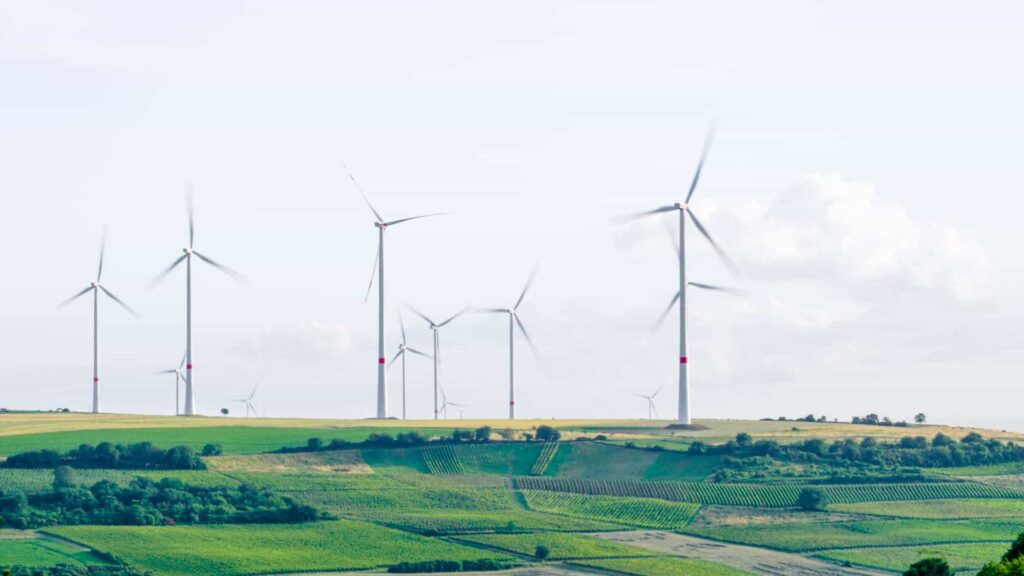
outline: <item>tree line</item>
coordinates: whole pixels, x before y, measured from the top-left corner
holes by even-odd
[[[199,455],[189,446],[180,445],[164,450],[147,441],[125,445],[104,442],[94,446],[85,443],[64,453],[48,449],[25,452],[11,456],[4,461],[0,465],[7,468],[55,468],[61,466],[67,466],[75,468],[187,470],[203,470],[207,468]],[[209,443],[203,450],[203,455],[215,455],[220,453],[220,446]]]

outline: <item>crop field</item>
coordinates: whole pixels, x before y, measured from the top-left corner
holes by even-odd
[[[943,500],[888,502],[868,502],[832,505],[828,508],[833,511],[851,513],[903,518],[940,519],[1005,518],[1024,519],[1024,500],[988,499],[949,499]]]
[[[656,555],[654,553],[643,549],[579,534],[533,533],[529,534],[501,534],[462,536],[458,540],[471,542],[523,555],[532,556],[539,545],[549,548],[551,559],[559,560],[616,557],[639,557]]]
[[[816,553],[815,556],[841,563],[845,562],[887,570],[900,571],[922,558],[937,557],[945,559],[954,571],[974,574],[987,563],[1000,557],[1008,547],[1008,543],[958,543],[941,545],[878,547],[855,549],[831,550]]]
[[[465,470],[459,457],[453,446],[449,445],[440,445],[421,448],[422,455],[427,467],[431,474],[464,474]]]
[[[656,498],[673,501],[732,506],[771,507],[787,507],[795,505],[802,486],[794,484],[735,484],[660,482],[644,482],[624,480],[586,480],[570,478],[528,477],[514,478],[515,488],[526,490],[542,490],[599,495]],[[1024,491],[1011,488],[969,482],[935,483],[832,485],[819,486],[828,503],[848,503],[878,501],[965,498],[1024,498]]]
[[[199,574],[210,576],[296,571],[372,569],[400,560],[423,561],[437,559],[468,560],[486,558],[502,558],[502,555],[361,522],[343,520],[293,526],[268,525],[230,526],[125,527],[83,526],[54,528],[50,532],[94,548],[102,549],[125,561],[152,571],[159,576],[188,576]]]
[[[572,562],[580,565],[611,570],[625,574],[640,576],[747,576],[755,573],[724,565],[694,558],[655,557],[651,558],[615,558],[579,560]]]
[[[530,475],[543,475],[553,460],[561,443],[555,442],[548,442],[544,444],[543,448],[534,463],[530,469]]]
[[[237,472],[287,473],[291,474],[314,473],[369,473],[373,470],[365,463],[359,450],[335,450],[329,451],[305,453],[241,455],[212,457],[205,460],[210,469],[227,473]]]
[[[61,563],[78,566],[109,565],[107,561],[86,548],[61,540],[29,532],[0,530],[0,568],[9,567],[16,565],[33,566],[53,566]]]
[[[691,526],[686,529],[686,533],[718,540],[773,548],[789,551],[804,552],[840,548],[857,548],[869,546],[906,546],[936,543],[989,542],[1011,542],[1021,530],[1021,522],[997,521],[897,520],[893,519],[846,522],[817,522],[774,524],[753,524],[745,526]]]
[[[492,443],[483,445],[461,445],[453,447],[463,467],[465,472],[473,474],[490,474],[502,476],[514,476],[528,474],[541,453],[543,446],[536,444],[508,443]]]
[[[522,492],[527,503],[532,510],[572,516],[587,519],[597,519],[639,527],[672,530],[683,529],[701,509],[698,504],[665,501],[651,498],[614,497],[526,490]]]

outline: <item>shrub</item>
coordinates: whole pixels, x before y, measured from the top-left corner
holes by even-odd
[[[797,499],[797,506],[806,511],[814,511],[823,509],[825,504],[824,493],[820,489],[813,487],[805,487],[800,492]]]
[[[561,435],[559,431],[547,425],[542,425],[537,427],[536,432],[536,439],[540,441],[556,441],[560,439]]]
[[[904,572],[904,576],[954,576],[946,560],[939,558],[925,558],[914,563]]]
[[[541,545],[537,545],[535,549],[534,555],[536,559],[543,561],[547,559],[550,555],[550,550],[548,547]]]
[[[219,444],[213,444],[211,443],[204,446],[201,452],[202,456],[218,456],[223,454],[223,447]]]

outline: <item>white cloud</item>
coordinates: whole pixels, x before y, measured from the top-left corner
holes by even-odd
[[[812,279],[841,282],[851,294],[872,299],[878,295],[922,291],[944,294],[959,301],[982,299],[987,295],[992,269],[991,262],[975,234],[948,224],[916,221],[901,207],[886,201],[871,183],[848,180],[838,175],[806,176],[802,182],[779,193],[761,214],[742,222],[743,232],[738,254],[747,270],[756,277],[776,279]]]

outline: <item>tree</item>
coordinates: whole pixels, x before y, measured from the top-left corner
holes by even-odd
[[[555,441],[559,440],[561,435],[559,431],[547,425],[541,425],[536,430],[536,439],[540,441]]]
[[[54,491],[72,488],[76,485],[74,474],[74,470],[68,466],[59,466],[54,469],[53,487]]]
[[[542,561],[546,559],[550,556],[550,551],[548,547],[541,545],[536,546],[534,554],[535,558]]]
[[[927,419],[926,415],[923,413],[918,413],[918,414],[914,416],[914,422],[918,424],[922,424],[926,423]]]
[[[212,443],[204,446],[202,453],[203,456],[220,456],[223,452],[223,447],[219,444],[212,444]]]
[[[475,430],[475,440],[480,442],[484,442],[489,441],[492,433],[492,428],[489,426],[481,426]]]
[[[226,408],[222,408],[221,410],[220,408],[220,413],[225,416],[229,415],[230,410]]]
[[[811,487],[805,487],[800,491],[797,501],[797,505],[802,509],[806,511],[814,511],[823,509],[825,504],[825,500],[823,492],[819,488]]]
[[[939,558],[925,558],[914,563],[904,572],[904,576],[954,576],[946,560]]]
[[[1002,560],[1007,562],[1012,561],[1024,556],[1024,533],[1020,533],[1009,549],[1002,558]]]
[[[753,441],[752,436],[748,433],[742,432],[737,434],[735,438],[737,444],[741,447],[747,447],[751,445]]]

